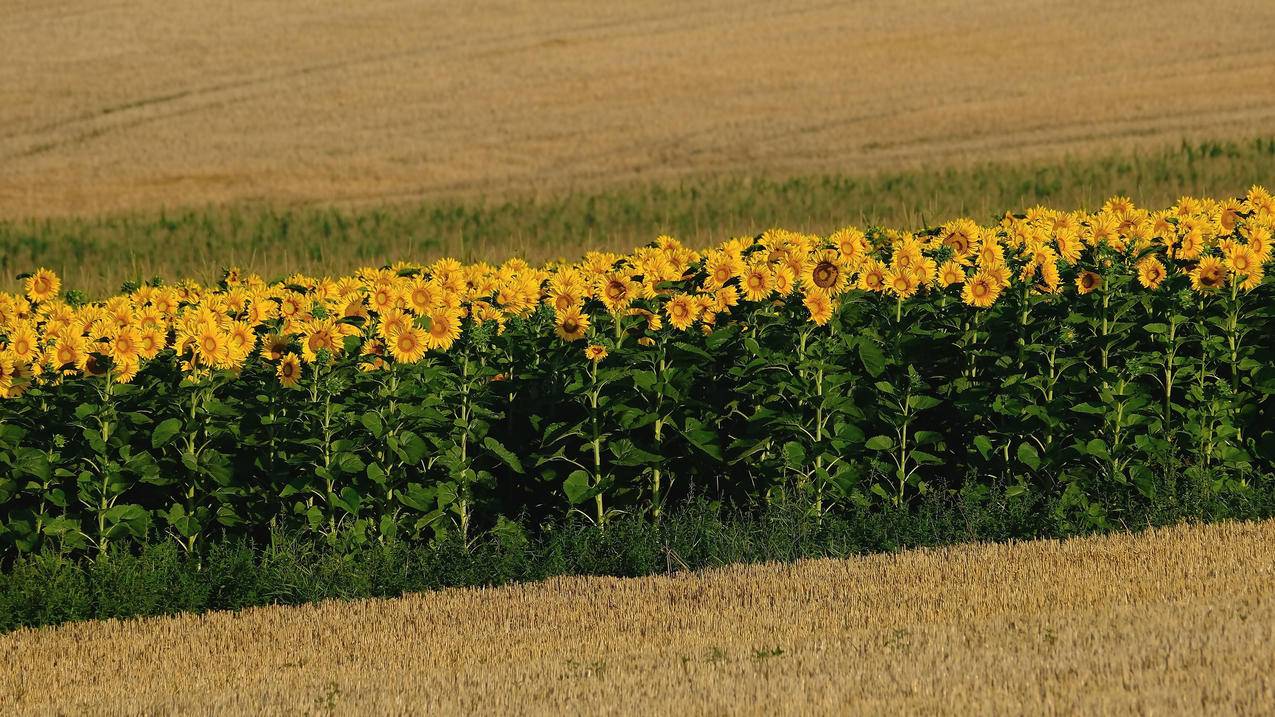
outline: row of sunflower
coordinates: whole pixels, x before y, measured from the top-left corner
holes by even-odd
[[[53,271],[25,275],[22,294],[0,294],[0,461],[11,469],[0,485],[0,512],[11,544],[27,550],[54,540],[74,550],[162,529],[191,549],[211,533],[259,529],[280,513],[335,540],[459,529],[507,515],[575,510],[598,522],[638,505],[655,516],[670,497],[710,480],[732,499],[755,499],[788,483],[813,492],[820,506],[853,499],[903,504],[973,470],[1030,490],[1030,474],[1046,470],[1088,520],[1106,520],[1092,489],[1059,477],[1081,469],[1150,495],[1159,462],[1227,474],[1226,487],[1245,485],[1241,472],[1264,469],[1271,310],[1265,267],[1272,261],[1275,198],[1258,186],[1239,199],[1185,199],[1154,212],[1115,197],[1093,213],[1034,208],[985,226],[964,218],[918,232],[846,228],[823,237],[776,229],[697,251],[665,236],[627,255],[593,252],[574,264],[399,263],[334,279],[295,275],[273,283],[229,269],[218,286],[145,284],[100,302],[72,302]],[[507,490],[501,476],[534,474],[543,487]],[[1088,424],[1058,418],[1059,405],[1083,406]],[[748,478],[720,488],[724,474]],[[670,476],[669,460],[687,475]]]

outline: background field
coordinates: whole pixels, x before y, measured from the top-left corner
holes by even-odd
[[[133,621],[90,622],[0,635],[0,710],[7,712],[189,712],[270,714],[378,712],[661,713],[695,714],[800,712],[931,713],[1170,713],[1263,711],[1275,698],[1275,522],[1176,527],[1146,534],[925,550],[851,559],[755,566],[641,579],[573,578],[487,590],[453,590],[380,600]]]
[[[363,263],[446,254],[498,260],[515,253],[534,259],[576,255],[586,247],[629,248],[665,231],[697,244],[777,224],[819,232],[848,221],[914,226],[964,213],[978,217],[1040,201],[1060,207],[1090,206],[1116,191],[1161,204],[1184,192],[1226,196],[1270,178],[1274,145],[1262,140],[1274,125],[1275,6],[1261,1],[1100,3],[995,2],[799,3],[734,2],[674,3],[503,2],[497,5],[309,0],[279,5],[59,2],[23,2],[9,5],[0,32],[0,286],[12,289],[12,275],[45,264],[65,274],[69,286],[104,294],[125,280],[151,276],[213,278],[224,263],[279,276],[292,271],[343,272]]]

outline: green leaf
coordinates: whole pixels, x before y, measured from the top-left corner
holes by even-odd
[[[177,433],[181,430],[182,426],[181,421],[176,418],[169,418],[158,424],[152,432],[151,437],[151,444],[152,448],[158,448],[170,442]]]
[[[362,415],[360,420],[363,426],[376,438],[380,438],[384,431],[384,425],[379,415],[374,412],[367,412]]]
[[[883,435],[879,435],[869,438],[865,445],[869,450],[888,451],[893,449],[895,444],[893,438]]]
[[[1038,469],[1040,464],[1040,457],[1035,447],[1028,443],[1024,442],[1019,444],[1017,451],[1017,455],[1020,460],[1034,471]]]
[[[869,339],[860,339],[858,347],[858,351],[860,359],[865,369],[872,377],[880,377],[884,371],[886,364],[886,359],[878,346]]]
[[[785,444],[783,448],[784,453],[787,464],[790,468],[797,469],[801,469],[805,467],[806,457],[806,451],[802,445],[794,441],[790,441]]]
[[[563,489],[569,502],[574,505],[579,504],[591,497],[592,497],[592,489],[590,485],[589,475],[583,470],[575,470],[564,480]]]
[[[982,456],[985,460],[989,458],[993,448],[993,446],[989,438],[984,435],[980,435],[973,438],[973,443]]]
[[[524,470],[519,458],[496,439],[488,435],[483,441],[484,445],[495,454],[516,473],[522,474]]]
[[[938,398],[925,395],[914,395],[909,397],[908,402],[910,407],[914,410],[924,410],[938,406],[941,402]]]

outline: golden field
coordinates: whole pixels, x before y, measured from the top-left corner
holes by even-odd
[[[571,578],[501,588],[452,590],[397,599],[246,610],[242,613],[73,624],[0,636],[0,711],[6,714],[97,713],[365,713],[694,714],[802,712],[1001,714],[1262,712],[1275,702],[1275,522],[1166,528],[1138,535],[945,548],[785,565],[738,566],[707,572],[637,579]]]
[[[701,175],[766,175],[947,165],[974,160],[1016,160],[1206,138],[1250,137],[1274,124],[1275,3],[1252,0],[1107,3],[1085,0],[1047,8],[1005,0],[878,3],[849,8],[839,3],[706,2],[692,5],[664,0],[601,5],[577,0],[488,4],[310,1],[289,3],[41,2],[7,2],[0,31],[0,218],[83,214],[237,201],[372,203],[456,194],[536,193]]]

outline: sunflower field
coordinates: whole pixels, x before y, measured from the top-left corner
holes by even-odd
[[[1156,212],[1115,197],[1096,212],[1064,212],[1037,207],[983,226],[965,218],[919,232],[846,228],[824,237],[773,229],[697,252],[666,236],[629,254],[591,253],[575,264],[400,263],[334,279],[294,275],[273,283],[229,269],[218,286],[149,282],[91,302],[44,269],[25,276],[22,295],[0,293],[0,555],[47,549],[92,554],[164,535],[192,552],[215,539],[284,527],[313,534],[338,546],[386,539],[470,535],[514,521],[582,516],[603,526],[620,512],[658,519],[667,506],[690,495],[753,506],[795,492],[808,498],[815,516],[849,505],[905,508],[926,493],[999,489],[1010,500],[1045,494],[1058,498],[1059,521],[1103,527],[1173,483],[1207,494],[1243,493],[1275,466],[1275,305],[1265,267],[1272,261],[1275,197],[1258,186],[1239,199],[1184,199]]]

